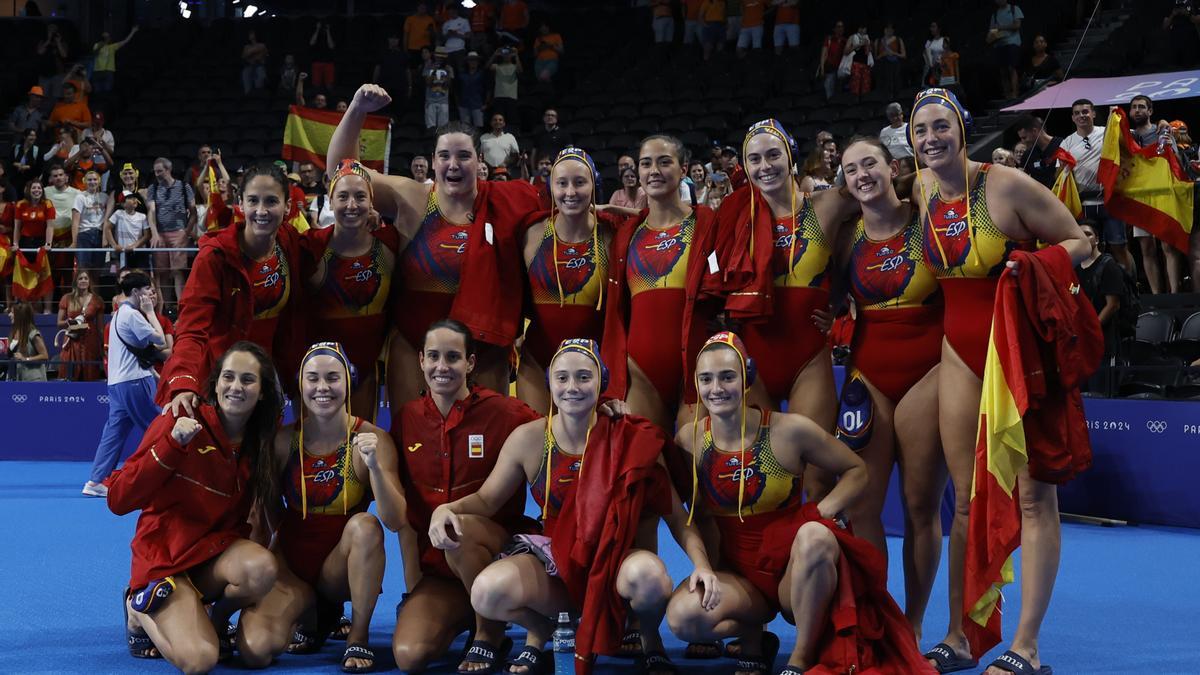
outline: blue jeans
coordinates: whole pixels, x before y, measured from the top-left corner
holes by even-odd
[[[103,234],[101,229],[93,229],[89,230],[82,230],[78,233],[77,242],[77,248],[100,248],[103,244]],[[92,271],[100,269],[103,264],[105,254],[101,252],[78,252],[77,257],[78,264],[81,269]]]
[[[135,424],[142,434],[161,412],[154,400],[157,385],[156,378],[151,376],[108,386],[109,414],[95,455],[89,480],[99,483],[109,476],[115,468],[128,436]]]
[[[248,94],[252,91],[258,89],[264,89],[267,77],[266,73],[265,66],[261,64],[247,64],[243,66],[241,75],[244,92]]]

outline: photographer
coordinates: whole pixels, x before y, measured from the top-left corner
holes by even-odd
[[[518,104],[518,78],[522,73],[522,67],[519,55],[511,45],[504,45],[494,52],[486,64],[486,69],[494,73],[494,83],[492,100],[490,108],[491,114],[502,114],[505,120],[513,121],[514,128],[520,128]]]
[[[69,173],[71,186],[79,190],[85,190],[85,178],[86,174],[93,171],[102,176],[107,173],[114,160],[109,151],[102,142],[93,137],[85,137],[80,140],[79,144],[71,148],[69,156],[64,165],[64,169]]]
[[[111,321],[108,351],[108,372],[107,385],[109,412],[94,459],[90,476],[82,491],[86,496],[107,497],[107,489],[102,483],[113,471],[129,434],[136,425],[142,434],[161,411],[153,400],[158,381],[152,365],[168,357],[164,331],[155,313],[155,297],[149,276],[142,271],[132,271],[120,281],[121,290],[128,297],[118,307]]]
[[[1195,64],[1200,56],[1200,17],[1195,12],[1191,0],[1176,0],[1170,14],[1164,18],[1162,24],[1163,30],[1168,33],[1171,62],[1174,66],[1189,67]]]

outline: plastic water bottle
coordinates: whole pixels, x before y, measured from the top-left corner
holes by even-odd
[[[554,657],[555,675],[573,675],[575,671],[575,631],[569,612],[559,612],[558,627],[553,633],[552,640]]]

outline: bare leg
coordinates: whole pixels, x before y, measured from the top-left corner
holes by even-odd
[[[648,377],[632,358],[627,358],[628,374],[628,389],[626,400],[632,413],[646,418],[664,430],[672,438],[674,433],[672,416]]]
[[[527,630],[526,645],[541,650],[550,639],[555,627],[554,616],[570,607],[570,600],[562,581],[548,575],[542,562],[531,554],[521,554],[493,562],[477,576],[471,591],[471,603],[478,615],[494,621],[515,623]],[[522,667],[511,672],[524,673],[529,669]]]
[[[516,389],[517,397],[523,401],[541,415],[547,414],[550,406],[550,398],[545,367],[538,363],[528,351],[523,351],[518,367]]]
[[[739,654],[761,654],[761,644],[764,624],[770,621],[774,613],[758,589],[745,579],[729,572],[717,572],[722,594],[719,605],[710,611],[702,608],[700,592],[689,592],[686,582],[676,588],[668,604],[666,616],[669,628],[679,639],[693,643],[699,643],[731,637],[740,639],[741,648]]]
[[[164,658],[183,673],[207,673],[217,666],[219,655],[219,645],[217,635],[206,612],[199,592],[190,582],[184,574],[178,577],[178,587],[152,616],[130,610],[130,620],[145,631]]]
[[[1159,242],[1161,250],[1163,251],[1166,268],[1166,274],[1168,286],[1168,292],[1175,293],[1182,291],[1182,283],[1185,272],[1186,259],[1183,253],[1164,242]]]
[[[638,620],[641,631],[643,651],[648,654],[665,650],[659,630],[672,592],[672,582],[664,563],[653,552],[635,549],[629,553],[621,563],[616,580],[616,589],[619,596],[627,602]]]
[[[274,658],[285,650],[291,639],[296,624],[315,601],[315,594],[311,588],[293,574],[276,554],[278,570],[276,582],[268,594],[258,603],[242,612],[239,622],[238,649],[243,664],[252,668],[268,667]]]
[[[904,498],[906,534],[904,541],[905,612],[919,642],[921,637],[923,619],[935,579],[942,547],[941,502],[948,474],[942,452],[937,422],[929,418],[928,411],[937,410],[938,365],[936,366],[904,396],[897,406],[894,416],[902,490]]]
[[[419,672],[424,670],[430,661],[444,654],[457,635],[470,628],[475,616],[471,610],[467,594],[460,581],[433,576],[425,576],[410,592],[408,597],[398,611],[392,645],[393,653],[398,670],[408,672]]]
[[[1137,239],[1142,255],[1142,265],[1149,284],[1151,293],[1157,294],[1162,292],[1161,271],[1157,255],[1156,239],[1151,236],[1137,237]]]
[[[368,372],[359,374],[359,383],[351,395],[351,411],[353,415],[374,423],[378,415],[379,401],[379,384],[375,364],[373,363]]]
[[[823,429],[832,433],[835,427],[838,404],[832,368],[832,357],[827,347],[812,358],[798,374],[793,384],[788,401],[789,412],[803,415],[814,421]],[[836,477],[816,467],[807,467],[803,478],[807,500],[818,501],[830,492],[836,483]]]
[[[867,446],[859,453],[867,465],[868,475],[868,484],[865,491],[849,510],[856,534],[873,544],[887,558],[887,547],[882,520],[882,513],[895,457],[895,438],[893,424],[893,403],[867,380],[866,385],[874,407],[874,428]]]
[[[478,574],[489,565],[507,542],[509,538],[508,532],[498,524],[486,518],[475,516],[461,516],[460,520],[463,534],[461,544],[455,549],[446,551],[446,560],[450,568],[462,582],[465,592],[469,595]],[[504,622],[489,620],[476,614],[475,639],[497,645],[504,637]],[[472,664],[462,663],[459,668],[470,669],[476,666],[482,668],[483,664]]]
[[[1035,669],[1041,665],[1038,643],[1040,628],[1050,602],[1060,560],[1061,536],[1056,486],[1031,479],[1026,466],[1018,475],[1018,486],[1021,515],[1021,547],[1022,551],[1021,592],[1022,605],[1017,630],[1010,649],[1028,660]],[[990,667],[984,675],[1004,675],[1005,671]]]
[[[278,572],[278,564],[273,554],[261,546],[248,540],[238,540],[218,557],[194,568],[189,574],[197,589],[206,597],[218,597],[211,610],[213,626],[223,632],[229,618],[234,612],[251,606],[263,599],[274,586]]]
[[[351,602],[351,628],[346,640],[348,645],[366,645],[369,640],[369,627],[382,586],[385,567],[385,556],[382,526],[374,515],[364,512],[352,516],[347,523],[337,546],[327,557],[322,566],[318,580],[318,591],[326,598],[339,602],[349,598]],[[347,664],[352,667],[370,667],[371,663],[361,659],[351,659]]]
[[[791,555],[786,573],[780,584],[780,598],[784,613],[793,617],[796,628],[796,643],[787,663],[802,670],[816,663],[818,640],[827,622],[828,608],[837,584],[837,563],[840,551],[836,538],[830,530],[820,523],[810,522],[800,527],[793,541]]]
[[[963,612],[964,563],[970,499],[974,466],[974,452],[978,423],[978,412],[982,382],[944,340],[941,362],[938,371],[938,395],[939,423],[945,458],[954,487],[956,503],[950,539],[949,564],[949,628],[944,642],[960,656],[969,655],[969,646],[962,628]]]
[[[509,395],[509,377],[511,368],[510,359],[510,348],[493,345],[486,343],[477,343],[477,362],[472,377],[479,386],[490,389],[504,395]]]
[[[1194,227],[1189,240],[1190,247],[1188,259],[1189,259],[1191,282],[1193,292],[1200,292],[1200,227]]]

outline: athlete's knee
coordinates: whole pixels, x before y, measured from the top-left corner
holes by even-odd
[[[839,549],[836,538],[830,530],[820,523],[811,522],[803,525],[797,532],[793,540],[791,554],[793,561],[802,565],[804,570],[811,570],[824,566],[833,566],[837,559]]]
[[[259,598],[266,595],[274,585],[278,577],[278,563],[275,557],[266,549],[259,547],[255,549],[248,551],[243,554],[239,571],[241,577],[236,584],[243,588],[246,595]]]
[[[701,596],[699,592],[690,593],[683,589],[672,597],[667,607],[666,614],[666,621],[671,632],[681,640],[691,642],[703,639],[709,632],[712,626],[711,613],[704,610],[700,603]]]
[[[435,645],[425,642],[394,641],[392,649],[395,662],[398,669],[403,672],[418,672],[424,670],[428,662],[440,655],[436,653]]]
[[[219,657],[219,649],[216,643],[208,643],[198,640],[195,640],[173,646],[170,661],[173,665],[186,675],[208,673],[216,667]]]
[[[1018,502],[1022,518],[1028,520],[1040,520],[1052,515],[1057,518],[1057,508],[1054,500],[1036,490],[1028,489],[1019,491],[1019,497]]]
[[[498,619],[505,609],[511,609],[515,603],[517,594],[521,584],[520,574],[510,565],[491,565],[479,573],[471,587],[471,603],[474,610],[485,618]]]
[[[383,551],[384,539],[383,529],[379,521],[372,513],[362,512],[351,517],[345,526],[345,534],[348,538],[352,548],[357,549]]]
[[[637,552],[624,561],[619,572],[618,589],[623,597],[636,609],[657,605],[666,602],[672,591],[672,582],[664,563],[655,555],[645,552]]]

